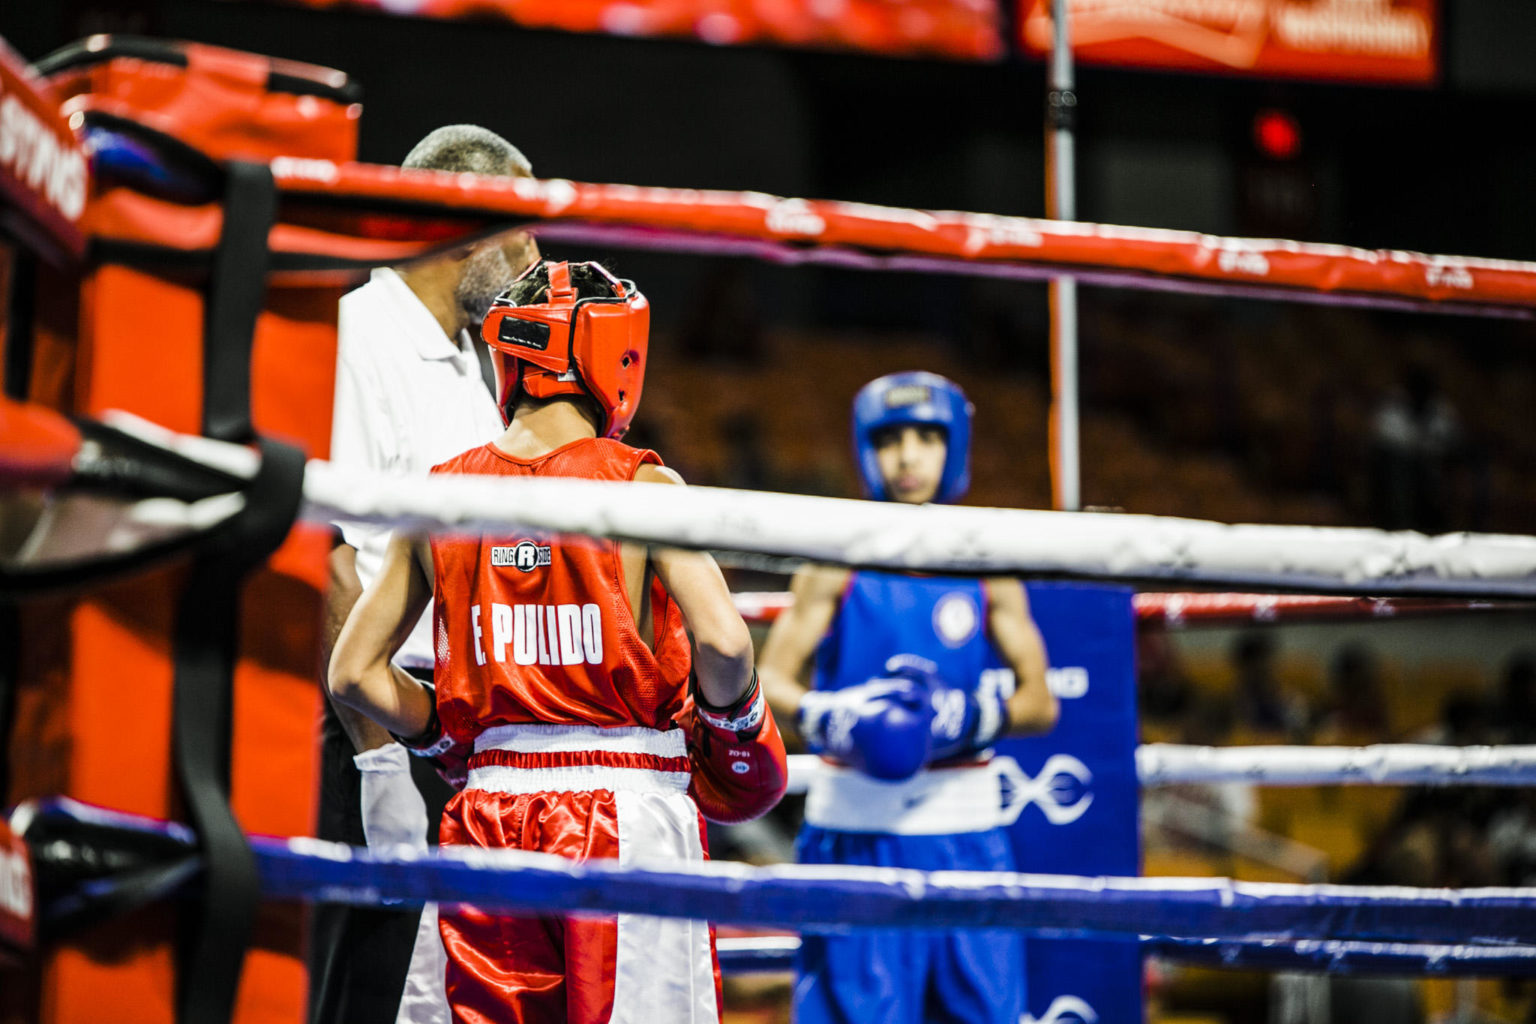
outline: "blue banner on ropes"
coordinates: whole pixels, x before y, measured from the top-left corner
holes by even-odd
[[[1011,831],[1020,871],[1032,872],[1129,876],[1139,874],[1139,789],[1135,759],[1137,742],[1132,591],[1124,588],[1038,582],[1028,587],[1033,616],[1043,635],[1049,658],[1051,687],[1059,700],[1060,716],[1056,729],[1042,737],[1007,740],[998,745],[998,755],[1014,758],[1023,772],[1028,799]],[[1119,939],[1027,939],[1027,1010],[1023,1021],[1138,1021],[1142,1020],[1141,955],[1136,938]]]

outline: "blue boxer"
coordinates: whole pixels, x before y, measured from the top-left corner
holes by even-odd
[[[798,959],[793,1013],[800,1024],[871,1022],[905,1024],[940,1021],[1017,1024],[1025,1006],[1022,934],[1004,929],[925,931],[905,929],[863,929],[844,934],[805,935]],[[1011,672],[1004,668],[981,627],[986,595],[974,579],[859,572],[852,575],[831,629],[817,652],[814,692],[841,691],[885,674],[891,651],[899,650],[929,659],[946,680],[971,680],[978,687],[1011,686]],[[939,870],[1010,871],[1016,867],[1006,831],[997,826],[937,834],[855,831],[805,824],[797,842],[798,861],[809,864],[835,864]],[[996,786],[995,779],[972,759],[921,771],[909,781],[889,784],[892,789],[919,796],[933,774],[959,771],[973,774],[975,787]],[[835,820],[844,817],[835,806],[823,812]],[[857,794],[850,799],[866,809],[870,801]],[[973,823],[985,827],[986,804]]]
[[[1058,710],[1045,682],[1045,650],[1017,579],[921,575],[807,566],[790,583],[795,601],[771,629],[758,662],[762,684],[781,721],[792,721],[806,746],[827,761],[808,791],[799,848],[801,862],[937,870],[1012,870],[1015,866],[1006,834],[1003,779],[989,762],[994,738],[1049,730]],[[804,936],[793,1010],[799,1024],[944,1021],[1016,1024],[1025,1008],[1024,944],[1019,933],[996,929],[929,931],[884,929]],[[959,501],[968,486],[972,407],[956,383],[931,373],[911,372],[882,376],[861,389],[853,403],[853,450],[868,497],[915,506]],[[811,667],[812,689],[800,682]]]

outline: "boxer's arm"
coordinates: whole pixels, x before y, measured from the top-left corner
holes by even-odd
[[[352,609],[362,594],[362,587],[355,568],[356,549],[340,541],[332,550],[328,558],[329,582],[325,596],[322,635],[322,665],[328,666],[339,635]],[[389,732],[360,712],[330,697],[327,686],[327,696],[342,728],[358,752],[368,751],[394,742]]]
[[[694,638],[696,687],[682,714],[692,769],[689,793],[705,817],[720,823],[740,823],[763,815],[781,799],[788,781],[784,746],[772,714],[764,702],[753,666],[752,641],[718,566],[708,554],[655,547],[650,553],[650,563],[659,580],[680,608]],[[663,467],[647,464],[636,470],[636,482],[683,484],[679,475]]]
[[[422,558],[425,542],[397,535],[390,541],[380,573],[356,603],[341,630],[330,659],[327,677],[328,691],[335,700],[358,711],[383,728],[399,736],[414,737],[425,733],[435,720],[434,700],[427,688],[391,661],[432,599],[430,557]]]
[[[399,468],[402,456],[391,410],[391,391],[380,376],[377,351],[370,346],[366,319],[350,299],[339,304],[338,346],[329,460],[337,464],[384,471]],[[356,568],[357,547],[367,539],[388,532],[381,528],[352,523],[338,524],[341,538],[328,557],[329,583],[325,597],[322,639],[322,682],[330,664],[337,640],[363,589]],[[389,732],[357,710],[332,698],[331,703],[342,727],[358,752],[373,750],[393,742]]]
[[[1030,614],[1027,595],[1021,582],[1012,578],[989,578],[984,581],[988,604],[987,625],[988,636],[1014,674],[1016,680],[1015,689],[1006,705],[1008,722],[1005,733],[1012,735],[1027,735],[1047,732],[1056,724],[1059,710],[1057,700],[1047,687],[1046,678],[1047,657],[1043,640]]]
[[[698,693],[707,705],[717,708],[729,708],[747,694],[753,678],[753,652],[750,634],[735,605],[720,569],[707,553],[653,547],[650,553],[651,565],[661,583],[680,608],[694,639]],[[646,463],[635,472],[635,482],[683,484],[681,477],[668,468]]]
[[[851,572],[843,567],[808,565],[797,571],[791,582],[792,605],[783,611],[771,627],[763,647],[758,668],[765,695],[780,721],[794,722],[807,688],[802,681],[806,669],[831,625]]]

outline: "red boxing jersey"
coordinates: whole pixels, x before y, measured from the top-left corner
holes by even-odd
[[[654,634],[649,645],[642,639],[627,597],[618,541],[524,534],[479,537],[434,537],[431,542],[435,579],[435,681],[439,714],[444,730],[457,741],[470,742],[487,727],[517,722],[670,728],[687,692],[692,653],[678,606],[658,581],[652,579],[650,597]],[[572,477],[629,481],[642,463],[662,464],[657,454],[607,439],[579,440],[532,460],[518,459],[487,443],[433,468],[434,473]]]

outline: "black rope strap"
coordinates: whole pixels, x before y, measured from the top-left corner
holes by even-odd
[[[267,237],[276,216],[276,189],[269,165],[232,160],[227,166],[221,239],[212,263],[204,312],[203,435],[242,444],[254,437],[250,409],[252,335],[265,298],[267,273],[271,258]]]
[[[260,897],[255,860],[229,803],[234,670],[238,656],[241,584],[282,542],[296,516],[303,491],[304,455],[294,448],[261,439],[261,468],[246,490],[246,506],[198,553],[180,599],[173,641],[174,672],[173,735],[176,770],[206,865],[203,899],[186,907],[178,959],[177,1020],[189,1024],[230,1020]],[[254,438],[251,415],[251,365],[256,323],[264,302],[270,258],[268,235],[276,214],[276,190],[268,165],[232,160],[227,166],[221,238],[211,266],[204,312],[202,433],[221,440],[246,443]]]
[[[229,805],[234,668],[238,651],[241,581],[280,545],[298,511],[305,460],[299,449],[263,440],[261,469],[246,491],[247,507],[215,536],[194,562],[178,607],[173,645],[174,666],[173,738],[177,776],[187,801],[190,821],[198,836],[206,867],[203,899],[186,907],[178,972],[178,1021],[199,1023],[230,1019],[259,900],[258,877],[249,844]]]

